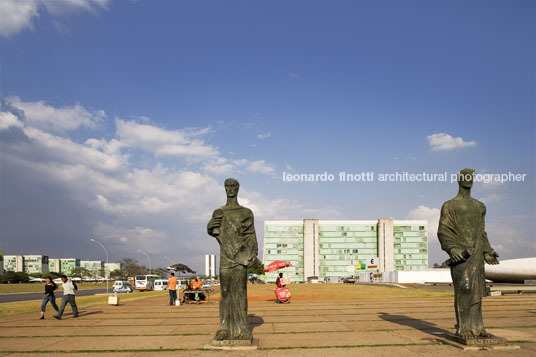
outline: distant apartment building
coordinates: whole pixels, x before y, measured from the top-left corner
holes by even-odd
[[[75,268],[80,267],[80,259],[76,258],[71,258],[63,259],[64,258],[60,259],[60,272],[68,276],[72,274],[72,272]]]
[[[386,272],[404,270],[422,270],[428,268],[428,255],[427,220],[399,220],[389,219],[367,220],[329,220],[305,219],[301,221],[266,221],[264,225],[264,265],[278,260],[289,261],[293,266],[284,270],[286,275],[297,281],[306,281],[308,277],[317,277],[321,279],[328,277],[337,277],[341,278],[367,271]],[[275,281],[278,272],[266,273],[267,281]],[[372,259],[378,263],[374,268],[369,268],[368,262]]]
[[[60,273],[61,273],[61,260],[58,258],[49,258],[49,272]]]
[[[19,272],[23,272],[24,270],[24,260],[23,255],[5,255],[4,258],[4,270],[6,271]]]
[[[27,274],[32,274],[36,273],[41,274],[49,272],[49,260],[48,256],[38,255],[23,255],[24,265],[24,272],[29,273]]]
[[[105,263],[102,261],[93,261],[81,260],[80,263],[80,267],[86,269],[91,272],[99,272],[104,270]]]
[[[121,270],[122,266],[121,267],[121,263],[117,262],[113,262],[111,263],[106,263],[105,262],[104,267],[106,274],[106,278],[108,278],[110,277],[110,273],[117,270]]]
[[[38,255],[4,255],[3,265],[4,271],[23,272],[30,274],[34,274],[36,273],[41,274],[49,272],[48,265],[48,256]]]
[[[207,254],[209,255],[205,255],[205,276],[210,278],[214,278],[216,275],[216,256],[213,254]]]

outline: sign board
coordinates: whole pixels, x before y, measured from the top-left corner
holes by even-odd
[[[375,258],[371,258],[367,259],[366,265],[366,269],[368,270],[372,270],[379,269],[379,265],[380,261],[378,257],[373,257]]]

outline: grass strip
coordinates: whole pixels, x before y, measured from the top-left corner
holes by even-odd
[[[0,294],[26,293],[40,292],[44,292],[44,283],[26,283],[24,284],[0,284]],[[80,290],[91,289],[97,289],[106,288],[106,283],[82,283],[84,284],[77,283],[77,285]],[[57,291],[62,291],[63,289],[62,284],[59,282]],[[114,282],[110,281],[108,286],[111,290]]]
[[[13,302],[0,304],[0,315],[5,316],[32,312],[39,313],[41,304],[41,300],[31,300],[33,301]],[[106,305],[107,303],[108,295],[104,294],[105,295],[80,296],[76,297],[76,302],[79,309],[99,305]],[[124,294],[120,296],[120,304],[126,302],[167,295],[168,291],[152,291],[150,292],[132,294]],[[57,299],[57,304],[60,305],[61,299]],[[52,309],[49,303],[48,310]]]

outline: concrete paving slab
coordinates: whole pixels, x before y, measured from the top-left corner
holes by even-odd
[[[64,320],[58,321],[51,319],[37,320],[38,313],[0,317],[0,356],[7,351],[22,351],[24,356],[38,355],[69,356],[196,356],[279,356],[283,353],[292,356],[347,356],[351,355],[368,356],[463,356],[473,356],[468,352],[461,352],[450,346],[436,345],[434,332],[453,331],[455,320],[451,299],[421,299],[329,301],[308,301],[296,299],[291,305],[281,305],[263,301],[251,301],[249,305],[254,336],[260,340],[259,350],[242,352],[206,351],[200,350],[217,328],[219,323],[217,303],[201,305],[184,305],[178,308],[166,306],[166,296],[126,303],[116,307],[100,306],[84,309],[87,314],[77,319],[66,315]],[[493,351],[493,356],[536,356],[536,329],[531,327],[536,325],[536,297],[512,296],[485,299],[485,323],[491,333],[520,342],[521,351]],[[34,353],[30,351],[54,351],[48,354]],[[491,355],[484,351],[478,357]],[[66,351],[84,351],[76,353]]]

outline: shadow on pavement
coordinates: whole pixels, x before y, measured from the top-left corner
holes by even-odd
[[[83,311],[79,312],[79,314],[78,316],[80,317],[92,315],[98,314],[102,314],[104,312],[100,310],[97,311],[92,311],[86,312],[88,311]]]
[[[433,336],[446,335],[449,331],[438,327],[433,323],[423,320],[416,319],[403,315],[394,315],[382,312],[381,312],[379,316],[381,319],[404,326],[411,327],[413,328],[429,334]]]
[[[253,331],[255,327],[260,326],[264,323],[264,319],[261,317],[254,314],[249,314],[248,317],[248,327],[250,330],[251,334],[253,334]]]

